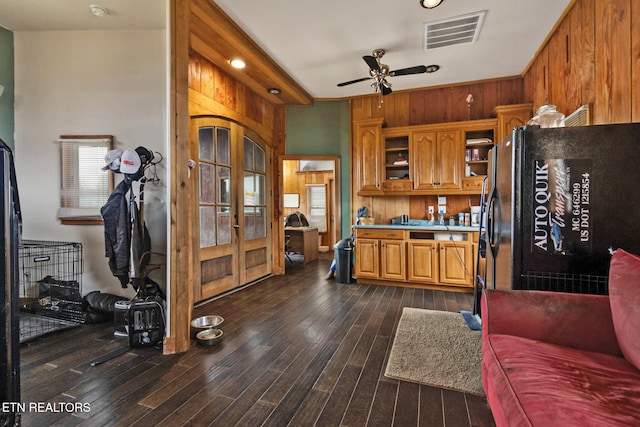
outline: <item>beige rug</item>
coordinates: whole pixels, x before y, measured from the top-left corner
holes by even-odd
[[[481,377],[481,331],[471,331],[460,313],[427,310],[405,307],[398,325],[385,373],[386,377],[458,391],[470,394],[484,396]]]

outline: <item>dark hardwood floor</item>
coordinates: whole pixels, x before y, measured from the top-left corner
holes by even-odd
[[[126,347],[126,338],[115,338],[112,324],[86,325],[44,337],[21,347],[22,402],[80,402],[85,410],[74,413],[45,411],[26,411],[22,417],[22,426],[183,426],[286,426],[495,426],[486,398],[385,378],[383,372],[403,306],[449,311],[470,310],[473,298],[467,294],[354,284],[341,284],[324,279],[330,260],[326,256],[305,266],[289,264],[286,275],[274,277],[196,308],[195,315],[218,314],[224,317],[224,336],[220,345],[213,347],[192,346],[187,353],[164,356],[155,348],[137,348],[93,368],[90,363],[106,353]]]

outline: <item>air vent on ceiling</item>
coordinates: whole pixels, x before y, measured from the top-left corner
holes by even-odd
[[[429,50],[442,47],[475,42],[478,37],[486,11],[481,11],[474,13],[455,17],[437,21],[424,23],[423,28],[424,50]]]

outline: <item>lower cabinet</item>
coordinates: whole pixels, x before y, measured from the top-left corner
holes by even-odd
[[[406,262],[404,232],[403,230],[370,229],[362,230],[359,229],[356,233],[356,246],[355,267],[356,277],[361,278],[383,279],[394,280],[406,280]]]
[[[417,241],[409,241],[408,246],[408,280],[414,282],[422,283],[437,284],[439,280],[439,255],[438,242],[431,240],[419,240]]]
[[[402,240],[381,240],[381,271],[380,277],[384,279],[401,280],[406,280],[405,261],[405,249],[406,243]]]
[[[475,245],[470,242],[456,241],[439,241],[439,264],[440,282],[451,285],[473,287],[474,271],[474,250]]]
[[[467,240],[409,239],[411,233],[395,229],[365,229],[357,228],[355,244],[355,275],[363,283],[375,283],[404,286],[431,287],[473,288],[475,273],[475,245],[471,240],[475,233],[463,233]]]

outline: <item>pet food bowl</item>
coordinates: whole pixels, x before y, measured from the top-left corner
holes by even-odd
[[[224,320],[223,317],[216,315],[208,315],[195,318],[191,322],[191,334],[192,338],[196,337],[197,333],[205,330],[214,328],[222,324]]]
[[[196,337],[198,344],[206,346],[212,346],[218,344],[221,340],[224,332],[220,329],[212,328],[201,331],[196,334]]]

